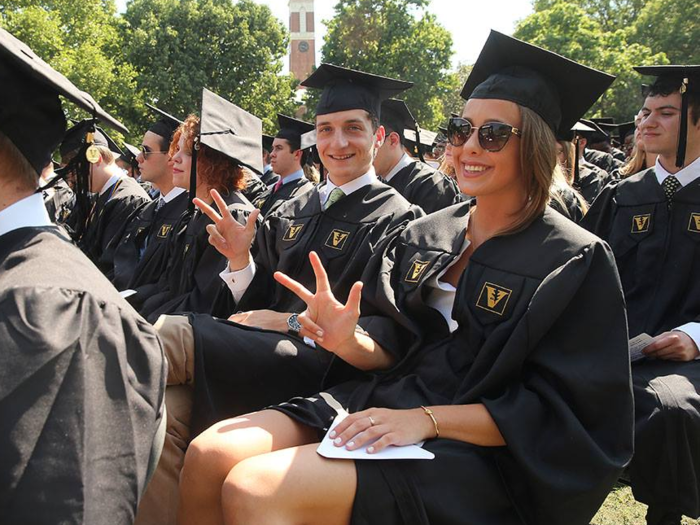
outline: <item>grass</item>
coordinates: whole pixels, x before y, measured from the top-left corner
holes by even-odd
[[[645,518],[647,506],[634,500],[630,487],[618,484],[608,496],[603,505],[590,524],[595,525],[645,525]],[[700,525],[700,520],[696,520],[684,517],[682,521],[682,525]]]

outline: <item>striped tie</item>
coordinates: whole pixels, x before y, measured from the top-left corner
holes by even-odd
[[[323,207],[324,212],[334,204],[340,200],[345,197],[345,193],[341,189],[336,187],[331,192]]]

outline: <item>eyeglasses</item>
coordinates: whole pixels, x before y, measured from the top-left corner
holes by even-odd
[[[141,145],[143,146],[140,147],[140,151],[144,158],[144,159],[148,159],[150,155],[158,153],[168,153],[168,151],[152,151],[146,146]]]
[[[479,145],[485,150],[491,152],[497,152],[503,149],[506,145],[511,135],[521,136],[521,130],[507,124],[498,122],[490,122],[483,125],[477,129],[467,120],[459,117],[452,117],[449,121],[447,129],[447,136],[448,140],[453,147],[463,146],[468,140],[475,129],[478,131],[478,137]]]

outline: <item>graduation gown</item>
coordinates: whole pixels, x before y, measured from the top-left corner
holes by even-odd
[[[161,417],[167,367],[157,333],[121,297],[94,265],[55,227],[22,228],[0,236],[0,429],[0,521],[9,524],[52,524],[127,525],[133,523],[138,501],[144,490],[153,441]]]
[[[552,198],[549,204],[549,206],[564,216],[577,223],[580,222],[584,215],[584,211],[579,200],[572,189],[568,186],[558,187],[557,190],[560,200]]]
[[[273,170],[269,170],[265,172],[261,178],[261,180],[265,185],[269,187],[272,186],[278,182],[280,178],[279,175],[275,174]]]
[[[112,277],[114,269],[114,250],[118,244],[115,240],[132,214],[143,205],[151,201],[148,195],[134,179],[124,176],[102,194],[96,197],[89,215],[88,223],[82,236],[78,241],[78,245],[83,251],[108,278]]]
[[[393,189],[378,181],[374,181],[340,200],[327,210],[322,212],[318,187],[282,204],[264,222],[257,232],[255,263],[257,267],[255,277],[237,305],[231,305],[228,311],[220,311],[216,314],[225,318],[233,312],[266,309],[282,312],[302,312],[306,306],[303,301],[273,279],[273,272],[280,270],[312,290],[315,286],[315,277],[307,255],[313,250],[318,253],[328,274],[334,294],[341,301],[345,301],[352,285],[360,279],[375,246],[394,228],[424,214],[419,208],[412,206]],[[204,315],[191,316],[195,342],[195,384],[192,428],[194,436],[218,420],[260,409],[271,403],[278,403],[295,395],[308,395],[319,389],[331,356],[322,348],[314,349],[288,334],[252,328]],[[355,372],[349,366],[339,378]]]
[[[620,168],[623,164],[622,162],[614,158],[611,154],[596,150],[590,149],[586,149],[584,152],[584,159],[588,162],[596,166],[604,171],[608,174],[612,173],[616,169]]]
[[[589,205],[592,204],[595,199],[602,190],[610,178],[607,174],[600,176],[596,170],[592,169],[583,163],[581,163],[579,167],[579,174],[578,181],[574,182],[574,187],[579,191]]]
[[[62,224],[66,222],[75,202],[75,197],[73,192],[65,181],[60,180],[51,188],[42,191],[45,206],[52,222],[56,224]]]
[[[455,181],[430,166],[419,161],[414,161],[395,174],[387,183],[396,190],[410,202],[422,208],[425,213],[429,214],[462,201],[462,195]]]
[[[261,179],[254,175],[249,175],[247,181],[246,188],[241,191],[242,195],[251,203],[257,206],[259,201],[264,200],[269,194],[271,190]]]
[[[156,211],[159,201],[157,200],[147,203],[138,210],[127,224],[124,231],[120,236],[118,244],[114,251],[114,274],[112,280],[115,287],[119,290],[131,289],[138,290],[142,285],[156,284],[168,264],[167,253],[168,240],[173,233],[175,225],[187,208],[188,200],[187,191],[179,195]],[[137,304],[142,303],[142,297]]]
[[[614,251],[625,294],[630,338],[645,332],[653,337],[692,321],[700,321],[700,232],[700,179],[682,188],[674,195],[672,208],[668,209],[663,190],[652,167],[605,188],[589,211],[583,225],[607,241]],[[700,362],[676,362],[646,359],[632,365],[637,417],[635,455],[629,470],[635,498],[651,505],[661,505],[690,516],[700,516],[700,397],[697,392],[700,387]]]
[[[272,187],[265,198],[260,200],[256,203],[260,210],[262,215],[266,216],[275,209],[282,203],[287,201],[309,191],[314,188],[314,184],[303,177],[302,178],[282,185],[277,192]]]
[[[352,524],[524,524],[587,525],[632,454],[632,401],[623,296],[611,252],[605,244],[549,208],[522,232],[489,240],[475,250],[458,284],[452,316],[460,325],[451,335],[442,316],[426,304],[426,283],[458,257],[464,240],[468,204],[459,204],[417,220],[389,244],[378,268],[372,268],[379,277],[366,291],[384,296],[388,312],[399,310],[418,331],[418,338],[404,358],[389,372],[368,374],[365,379],[341,384],[326,391],[351,412],[373,407],[403,409],[434,405],[484,403],[508,445],[501,447],[484,447],[448,439],[429,440],[424,447],[437,455],[432,461],[356,461],[358,481]],[[324,433],[336,414],[320,396],[293,399],[275,408]]]
[[[208,216],[197,209],[192,216],[188,211],[184,213],[174,227],[174,234],[170,238],[168,244],[168,265],[157,283],[157,290],[144,301],[139,311],[151,322],[155,322],[161,314],[169,314],[177,312],[211,312],[218,294],[225,286],[218,275],[226,267],[226,259],[208,241],[209,235],[205,227],[213,222]],[[244,225],[254,206],[237,190],[225,198],[228,208],[235,220]]]

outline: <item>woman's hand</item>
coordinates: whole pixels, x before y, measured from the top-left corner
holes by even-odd
[[[311,252],[309,256],[316,278],[316,292],[312,293],[302,285],[281,272],[277,272],[273,275],[277,281],[293,292],[306,303],[307,309],[297,317],[301,325],[300,337],[307,337],[322,346],[328,351],[333,352],[344,345],[350,344],[355,338],[355,330],[360,314],[360,303],[362,286],[362,282],[356,282],[352,287],[345,305],[339,302],[332,293],[328,277],[319,257],[315,252]]]
[[[250,213],[245,226],[237,222],[231,214],[225,202],[216,189],[212,189],[210,193],[219,211],[218,213],[209,205],[199,198],[195,198],[193,202],[198,207],[212,220],[214,224],[207,225],[206,229],[209,234],[209,243],[228,259],[230,271],[236,271],[244,269],[250,262],[249,252],[256,230],[256,221],[260,211],[256,209]]]
[[[354,450],[374,441],[367,449],[367,453],[378,453],[389,445],[400,446],[410,445],[435,437],[435,428],[431,419],[422,408],[398,410],[374,408],[348,415],[329,435],[334,439],[334,444],[339,447],[345,445],[348,450]]]

